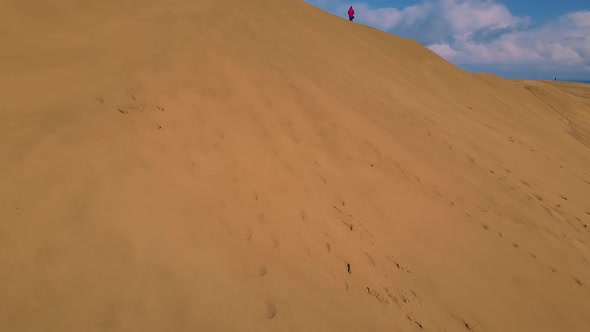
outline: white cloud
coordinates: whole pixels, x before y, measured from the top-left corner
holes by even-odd
[[[471,1],[449,0],[443,0],[441,3],[441,9],[440,13],[448,20],[455,33],[462,33],[486,27],[501,28],[506,28],[519,23],[520,19],[513,16],[505,6],[489,1]]]
[[[445,58],[451,58],[456,56],[457,55],[457,51],[451,48],[452,47],[448,44],[434,44],[429,46],[429,48],[436,53]]]
[[[400,23],[400,21],[403,17],[403,13],[395,8],[381,8],[371,9],[367,4],[363,3],[353,3],[352,5],[355,10],[355,16],[357,16],[356,13],[362,13],[362,17],[361,21],[376,28],[384,30],[389,30],[393,28]],[[347,11],[348,7],[341,6],[343,12]]]
[[[424,44],[437,54],[458,65],[514,65],[543,68],[565,68],[590,75],[590,11],[574,12],[557,18],[534,27],[530,18],[513,15],[507,7],[492,0],[424,0],[420,4],[403,8],[373,8],[365,2],[353,3],[357,21],[393,33],[416,39]],[[310,2],[344,16],[350,4],[335,0],[307,0]]]
[[[425,4],[407,7],[400,10],[394,7],[372,8],[366,3],[360,2],[352,3],[356,13],[360,13],[360,16],[357,15],[357,21],[383,30],[390,30],[396,27],[412,25],[421,19],[428,16],[428,12],[433,8],[429,3]],[[333,0],[324,0],[336,5],[335,7],[337,12],[346,13],[350,5]]]
[[[585,11],[583,12],[578,12],[572,13],[566,16],[566,18],[572,21],[576,26],[590,27],[590,11]]]

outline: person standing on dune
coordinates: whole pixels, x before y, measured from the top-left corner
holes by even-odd
[[[353,21],[354,17],[354,13],[355,13],[353,8],[351,5],[348,11],[349,21]]]

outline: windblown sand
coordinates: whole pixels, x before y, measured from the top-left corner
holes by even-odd
[[[99,331],[414,331],[589,332],[590,326],[590,85],[553,82],[505,80],[491,75],[476,75],[460,70],[417,43],[330,15],[301,1],[156,0],[2,0],[0,10],[0,328],[6,332]]]

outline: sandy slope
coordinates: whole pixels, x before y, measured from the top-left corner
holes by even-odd
[[[590,327],[590,111],[589,86],[503,79],[463,72],[416,43],[334,17],[298,0],[139,1],[5,0],[0,4],[0,101],[0,325],[4,331],[587,331]]]

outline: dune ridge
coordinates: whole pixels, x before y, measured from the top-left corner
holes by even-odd
[[[4,54],[0,63],[0,234],[0,326],[9,331],[584,331],[590,326],[590,134],[590,85],[559,82],[510,80],[462,71],[416,42],[336,17],[301,1],[155,0],[90,1],[6,0],[0,4],[0,37]]]

